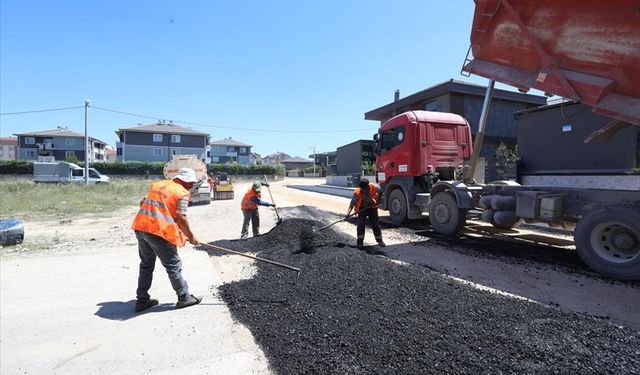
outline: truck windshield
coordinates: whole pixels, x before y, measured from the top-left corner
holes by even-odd
[[[94,178],[100,178],[100,174],[95,170],[93,169],[89,169],[89,177]]]
[[[384,153],[399,145],[403,143],[404,139],[404,126],[400,126],[395,128],[387,130],[381,133],[380,146],[380,153]]]

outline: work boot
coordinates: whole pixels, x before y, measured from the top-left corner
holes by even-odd
[[[197,297],[193,295],[190,295],[188,299],[185,301],[178,301],[176,304],[176,308],[178,309],[187,307],[195,305],[200,303],[202,299],[203,298],[199,296]]]
[[[357,240],[357,245],[358,249],[362,249],[361,250],[364,248],[363,241],[364,240]]]
[[[384,240],[378,240],[377,242],[380,247],[386,247],[386,244],[382,241]]]
[[[136,301],[135,310],[135,312],[140,312],[146,309],[156,305],[158,304],[158,300],[154,299],[150,299],[144,302],[138,301]]]

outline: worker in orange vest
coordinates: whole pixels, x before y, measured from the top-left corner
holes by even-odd
[[[355,189],[346,217],[349,216],[354,208],[358,215],[357,234],[357,247],[362,250],[364,246],[365,228],[366,220],[368,216],[376,240],[380,247],[386,246],[382,238],[381,229],[379,224],[378,207],[380,189],[378,185],[369,183],[368,179],[362,178],[359,183],[359,187]]]
[[[151,286],[156,257],[160,259],[167,272],[172,286],[178,297],[176,308],[183,308],[200,303],[202,298],[190,294],[188,286],[182,275],[182,263],[177,251],[177,247],[183,247],[188,240],[193,245],[200,243],[191,230],[186,216],[190,195],[189,191],[197,180],[194,170],[190,168],[181,168],[172,180],[164,180],[153,183],[145,197],[140,201],[140,208],[131,227],[135,232],[138,243],[140,263],[135,311],[139,312],[158,304],[157,299],[151,299],[148,291]]]
[[[248,236],[249,221],[252,225],[253,236],[259,235],[259,217],[258,206],[275,207],[275,204],[261,200],[261,188],[263,185],[268,187],[270,185],[265,182],[255,181],[250,188],[245,194],[241,202],[241,208],[244,218],[241,233],[241,238],[244,239]]]

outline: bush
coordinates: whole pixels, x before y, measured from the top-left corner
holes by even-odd
[[[284,167],[281,165],[270,165],[260,164],[242,165],[235,163],[228,163],[224,164],[220,163],[212,163],[207,165],[208,172],[213,174],[220,173],[225,173],[233,175],[284,175]]]
[[[90,167],[94,168],[101,173],[108,175],[163,175],[164,162],[117,162],[98,162],[90,163]],[[284,167],[281,165],[242,165],[235,163],[229,164],[207,164],[208,173],[218,173],[222,172],[234,175],[284,175]],[[0,174],[33,174],[33,162],[22,160],[12,160],[8,161],[0,161]],[[84,167],[84,162],[79,162],[78,165]]]
[[[0,174],[33,174],[33,164],[31,161],[19,160],[2,160],[0,163]]]

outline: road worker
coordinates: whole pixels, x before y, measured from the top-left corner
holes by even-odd
[[[357,233],[357,247],[363,250],[364,244],[366,217],[368,217],[377,243],[382,247],[386,246],[382,238],[381,229],[379,224],[378,207],[380,189],[378,185],[369,183],[368,179],[362,178],[352,197],[346,217],[347,219],[354,208],[358,216]]]
[[[190,294],[187,283],[182,276],[182,263],[177,251],[177,247],[183,247],[187,241],[196,246],[199,242],[191,230],[186,216],[190,195],[189,190],[197,180],[195,172],[192,168],[181,168],[172,180],[163,180],[151,184],[149,191],[140,203],[140,208],[131,227],[135,232],[138,242],[140,261],[137,295],[135,311],[139,312],[158,304],[157,299],[151,299],[148,291],[151,286],[157,256],[166,270],[172,286],[178,297],[176,308],[183,308],[200,303],[202,298]]]
[[[245,194],[241,202],[241,208],[243,215],[243,223],[241,233],[241,238],[244,239],[248,236],[249,221],[252,225],[253,236],[259,235],[259,224],[260,226],[259,217],[258,206],[275,207],[275,204],[265,201],[261,199],[261,189],[263,185],[269,187],[268,183],[259,181],[255,181]]]

